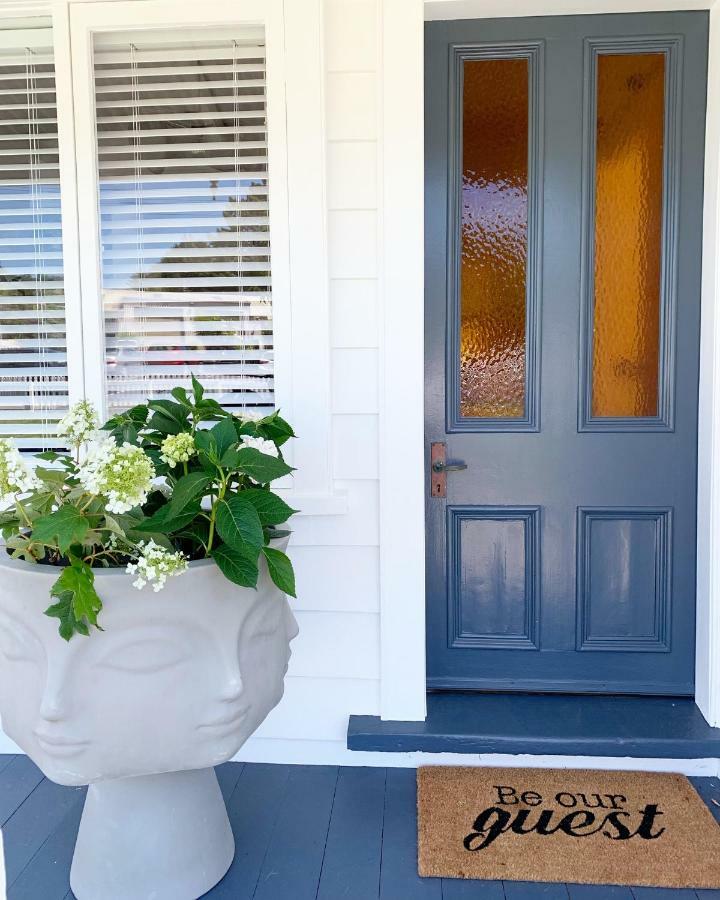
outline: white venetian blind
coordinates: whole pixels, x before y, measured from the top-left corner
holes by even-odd
[[[34,450],[57,446],[56,423],[67,406],[67,380],[57,124],[52,38],[48,27],[12,32],[0,32],[0,435],[14,437],[21,448]]]
[[[102,280],[106,351],[106,376],[109,412],[125,408],[148,396],[162,397],[194,373],[217,400],[230,407],[261,412],[273,405],[273,348],[269,238],[264,45],[262,28],[252,27],[233,33],[203,30],[190,35],[172,30],[96,36],[94,61],[102,255]]]

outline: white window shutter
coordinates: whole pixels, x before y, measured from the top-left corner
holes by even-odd
[[[56,446],[56,423],[67,407],[67,379],[57,123],[53,56],[49,28],[24,31],[23,41],[7,41],[19,46],[0,50],[0,436],[15,438],[21,449],[36,450]],[[36,45],[21,46],[34,40]]]
[[[268,201],[264,42],[262,28],[252,27],[229,34],[208,30],[95,35],[94,57],[97,145],[108,412],[113,413],[149,397],[163,397],[194,373],[224,406],[262,413],[273,406],[273,348]]]

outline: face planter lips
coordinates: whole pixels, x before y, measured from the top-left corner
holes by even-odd
[[[43,751],[49,755],[59,757],[70,757],[80,754],[88,746],[90,742],[86,740],[75,740],[56,733],[35,729],[33,733],[39,745]]]
[[[243,703],[226,712],[212,721],[198,725],[197,730],[201,732],[207,731],[215,736],[225,733],[230,733],[239,727],[246,717],[251,707],[249,703]]]

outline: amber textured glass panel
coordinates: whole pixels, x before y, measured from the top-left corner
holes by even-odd
[[[460,292],[460,409],[462,417],[523,417],[525,407],[526,332],[526,273],[528,206],[528,148],[529,64],[527,59],[465,60],[463,99],[461,281]]]
[[[658,415],[658,382],[662,240],[665,79],[665,58],[663,54],[608,54],[598,56],[597,83],[597,128],[596,149],[592,416],[597,417],[648,417]]]

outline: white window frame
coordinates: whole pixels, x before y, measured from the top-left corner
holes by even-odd
[[[348,511],[346,497],[333,491],[330,444],[330,355],[325,198],[324,105],[322,51],[322,0],[214,0],[209,5],[186,0],[52,0],[52,14],[56,72],[64,262],[66,283],[70,380],[70,403],[85,396],[104,410],[105,357],[102,300],[92,55],[93,35],[97,32],[140,30],[151,28],[195,28],[257,24],[265,27],[267,67],[268,149],[270,176],[270,224],[276,403],[301,438],[289,448],[289,461],[298,468],[287,488],[291,503],[305,514],[336,514]]]

